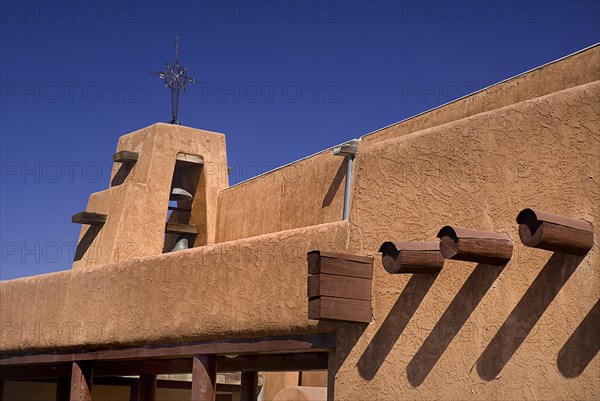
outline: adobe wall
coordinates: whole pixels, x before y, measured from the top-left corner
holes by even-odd
[[[345,158],[339,156],[335,156],[328,150],[224,190],[219,193],[219,203],[217,231],[217,243],[274,232],[342,220],[346,166]]]
[[[350,253],[362,254],[375,253],[383,241],[434,240],[439,229],[448,224],[510,234],[515,246],[513,257],[504,268],[449,260],[439,275],[387,275],[378,257],[374,268],[373,297],[374,322],[366,327],[348,326],[339,329],[334,400],[468,399],[489,400],[524,399],[600,399],[597,303],[600,296],[600,250],[598,245],[600,212],[600,80],[552,94],[421,131],[374,143],[363,142],[357,157],[351,219]],[[515,218],[521,209],[531,207],[589,221],[595,228],[595,246],[584,258],[523,247],[519,239]]]
[[[344,221],[281,232],[247,239],[197,248],[108,265],[96,266],[0,282],[0,313],[2,320],[2,338],[0,352],[69,348],[94,348],[114,345],[163,344],[216,339],[333,332],[333,326],[307,320],[307,277],[306,254],[311,249],[328,249],[345,253],[348,236],[348,222]]]

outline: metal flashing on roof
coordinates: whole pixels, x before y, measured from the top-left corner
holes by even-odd
[[[352,140],[347,142],[340,145],[334,147],[333,150],[333,155],[340,156],[354,156],[357,154],[358,150],[359,141],[358,139],[354,139]]]

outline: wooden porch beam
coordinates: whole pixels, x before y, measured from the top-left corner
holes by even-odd
[[[189,357],[193,355],[206,354],[268,354],[272,353],[317,352],[329,351],[335,348],[336,340],[336,333],[292,336],[265,337],[252,339],[224,340],[153,346],[145,346],[114,349],[107,349],[91,351],[63,352],[50,353],[46,352],[10,355],[0,358],[0,365],[13,369],[10,365],[32,365],[68,363],[75,361],[113,361],[133,359],[152,359],[170,357]]]
[[[34,379],[53,379],[52,382],[57,378],[70,378],[72,368],[70,364],[62,364],[60,365],[32,366],[4,366],[0,367],[0,376],[5,380]]]
[[[320,352],[318,353],[288,354],[254,355],[241,355],[235,358],[218,357],[218,366],[219,372],[259,371],[264,372],[291,371],[297,371],[326,370],[328,366],[328,352]]]
[[[170,374],[175,374],[190,373],[192,370],[192,362],[191,358],[177,358],[173,359],[145,360],[118,361],[112,362],[94,362],[94,373],[95,377],[104,376],[124,376]]]
[[[234,358],[230,358],[223,356],[217,356],[217,364],[220,372],[261,371],[272,372],[280,371],[301,370],[306,371],[327,369],[328,363],[328,352],[283,353],[254,355],[240,355]],[[116,376],[133,376],[149,374],[183,374],[193,372],[193,359],[189,358],[162,359],[154,360],[104,361],[93,362],[94,384],[107,383],[111,380],[126,383],[126,378]],[[1,367],[0,374],[5,380],[46,381],[52,382],[61,378],[69,380],[71,372],[70,365],[60,365],[32,366]]]

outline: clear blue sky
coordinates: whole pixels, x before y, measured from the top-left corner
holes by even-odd
[[[80,226],[70,223],[71,214],[84,210],[90,193],[107,189],[115,143],[121,135],[170,117],[170,96],[160,80],[148,72],[160,70],[174,58],[174,36],[180,36],[180,60],[201,84],[193,85],[181,100],[180,121],[186,125],[225,133],[233,183],[403,119],[600,41],[600,9],[598,1],[236,1],[173,2],[149,1],[1,1],[0,53],[1,105],[1,280],[69,269]]]

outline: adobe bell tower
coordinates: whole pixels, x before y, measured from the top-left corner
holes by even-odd
[[[223,134],[172,124],[158,123],[121,137],[118,142],[117,151],[113,156],[113,165],[109,189],[91,195],[86,210],[73,216],[73,222],[83,224],[75,254],[73,268],[129,260],[209,244],[215,242],[218,192],[228,186],[225,138]]]

